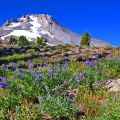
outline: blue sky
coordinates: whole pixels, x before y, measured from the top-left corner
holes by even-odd
[[[18,18],[23,15],[28,14],[43,14],[43,13],[52,15],[54,18],[64,26],[68,28],[77,33],[82,34],[86,31],[90,33],[92,37],[99,39],[104,40],[115,45],[119,45],[120,47],[120,0],[1,0],[0,5],[0,25],[1,25],[7,20],[13,18]]]

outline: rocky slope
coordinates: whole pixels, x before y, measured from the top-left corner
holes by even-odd
[[[18,37],[22,35],[26,36],[28,39],[29,40],[31,41],[38,37],[40,37],[42,36],[48,40],[48,44],[53,45],[64,44],[79,45],[80,43],[81,36],[73,32],[66,28],[65,28],[57,22],[56,21],[54,18],[49,15],[43,14],[35,15],[37,14],[30,14],[32,15],[27,15],[20,17],[22,18],[16,19],[12,19],[7,21],[0,29],[0,38],[3,40],[10,38],[11,36]],[[92,39],[92,45],[99,46],[108,46],[109,44],[103,41],[98,40],[94,39]]]

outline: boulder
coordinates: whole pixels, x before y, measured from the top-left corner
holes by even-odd
[[[116,92],[120,91],[120,79],[111,79],[113,80],[109,80],[102,82],[104,83],[99,83],[98,86],[101,87],[105,88],[110,92]]]

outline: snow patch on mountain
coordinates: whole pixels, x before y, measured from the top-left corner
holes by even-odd
[[[36,33],[36,34],[40,33],[39,32],[38,33],[39,29],[41,26],[38,21],[38,18],[36,17],[30,16],[30,17],[32,21],[29,23],[33,26],[31,28],[32,32]]]
[[[12,28],[17,27],[21,25],[21,23],[11,23],[8,27]]]
[[[42,26],[39,22],[37,17],[32,15],[30,16],[29,16],[32,21],[29,23],[32,25],[31,29],[33,33],[46,35],[51,36],[49,37],[54,38],[54,35],[53,35],[49,32],[45,30],[42,30],[41,26]],[[47,22],[47,24],[48,24],[48,23]]]
[[[47,42],[46,44],[50,46],[54,46],[54,44],[51,44]]]
[[[23,17],[22,17],[18,19],[21,21],[25,21],[27,19]]]
[[[54,38],[54,34],[53,36],[50,32],[43,30],[39,32],[42,33],[40,34],[51,36],[49,37]]]
[[[26,36],[26,37],[29,41],[33,41],[31,40],[34,39],[38,37],[40,37],[42,36],[35,33],[24,30],[15,30],[9,34],[0,38],[4,39],[3,40],[7,37],[12,36],[18,36],[18,37],[22,36]]]

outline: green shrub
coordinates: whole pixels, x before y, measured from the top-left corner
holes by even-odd
[[[102,107],[102,111],[100,115],[99,116],[99,117],[88,119],[89,120],[120,120],[120,93],[116,93],[118,94],[114,96],[109,99],[105,102],[104,103]]]
[[[51,116],[52,116],[53,119],[60,119],[64,118],[69,119],[67,118],[71,119],[72,117],[73,116],[74,116],[76,111],[76,107],[74,101],[69,99],[65,97],[59,96],[48,96],[39,106],[39,110],[38,110],[42,115],[47,114]]]

